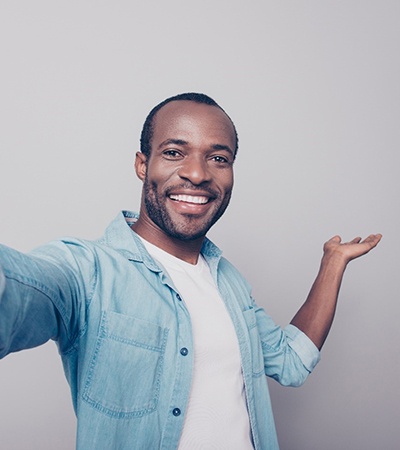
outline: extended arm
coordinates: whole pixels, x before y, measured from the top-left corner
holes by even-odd
[[[344,272],[348,263],[352,260],[357,258],[367,253],[377,245],[382,236],[379,234],[369,236],[363,240],[358,237],[347,243],[341,243],[341,239],[338,235],[332,238],[324,244],[324,252],[321,263],[319,272],[308,296],[306,301],[290,322],[304,332],[314,343],[320,349],[321,349],[328,334],[334,317],[339,291]]]
[[[42,344],[51,338],[58,340],[61,351],[68,349],[81,326],[80,321],[84,319],[85,304],[84,300],[90,297],[90,287],[93,283],[92,271],[87,270],[87,276],[88,284],[84,283],[76,259],[89,260],[88,252],[76,243],[68,245],[60,241],[40,248],[30,254],[24,254],[4,246],[0,246],[0,359],[9,353],[37,346]],[[70,251],[69,247],[74,248],[74,254]]]

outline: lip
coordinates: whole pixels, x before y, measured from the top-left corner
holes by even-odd
[[[198,189],[187,189],[178,188],[174,189],[170,189],[166,192],[168,196],[173,195],[184,195],[198,197],[206,197],[211,199],[216,197],[216,194],[210,190]]]
[[[169,197],[173,201],[186,203],[193,204],[206,204],[210,201],[210,197],[208,196],[203,195],[175,194],[170,194]]]
[[[167,198],[169,202],[175,211],[181,214],[185,214],[198,215],[204,214],[209,208],[213,201],[216,197],[209,192],[201,191],[176,190],[167,194]]]

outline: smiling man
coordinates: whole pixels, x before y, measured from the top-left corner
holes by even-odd
[[[77,448],[81,450],[136,449],[277,449],[278,445],[265,375],[284,385],[298,386],[304,382],[319,360],[319,352],[331,327],[343,273],[348,263],[375,247],[381,238],[379,234],[345,243],[337,235],[326,242],[319,272],[307,299],[286,328],[281,330],[254,301],[247,283],[205,234],[223,214],[229,203],[233,185],[233,167],[238,145],[236,130],[232,121],[216,102],[203,94],[189,93],[170,98],[156,106],[146,119],[141,136],[141,151],[136,154],[135,169],[143,184],[140,214],[124,211],[110,225],[102,238],[94,242],[74,239],[53,242],[25,255],[4,246],[0,247],[0,356],[44,343],[50,338],[57,341],[69,384],[78,421]]]
[[[196,263],[205,236],[210,227],[220,218],[229,204],[233,183],[233,168],[237,147],[236,133],[233,124],[226,114],[217,106],[185,100],[176,100],[165,104],[152,119],[151,151],[138,152],[135,165],[137,174],[143,182],[143,192],[140,216],[133,228],[137,233],[173,255],[192,263]],[[142,135],[142,146],[146,137]]]

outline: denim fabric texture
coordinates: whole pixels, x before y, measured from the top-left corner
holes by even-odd
[[[77,450],[132,450],[177,449],[190,393],[193,359],[193,346],[190,317],[186,308],[169,277],[150,256],[139,239],[129,226],[137,217],[135,213],[123,211],[110,225],[101,239],[94,241],[65,239],[47,244],[26,255],[4,246],[0,246],[0,357],[16,351],[37,346],[53,338],[57,343],[69,384],[78,421]],[[255,449],[279,449],[265,375],[272,377],[283,385],[297,386],[302,384],[319,360],[319,352],[312,342],[299,330],[291,324],[283,330],[253,301],[249,285],[240,274],[221,254],[220,250],[206,238],[202,251],[230,315],[238,337],[251,428]]]

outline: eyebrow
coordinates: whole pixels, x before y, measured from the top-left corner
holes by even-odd
[[[157,147],[161,148],[167,145],[171,145],[171,144],[175,145],[184,146],[189,144],[189,142],[181,139],[168,139],[164,141]],[[210,146],[215,150],[224,150],[229,152],[233,155],[235,154],[234,153],[230,147],[226,145],[220,144],[214,144]]]
[[[226,145],[219,144],[215,144],[211,146],[213,147],[212,148],[216,150],[225,150],[233,154],[235,154],[234,153],[230,147]]]
[[[173,144],[176,145],[182,146],[190,144],[187,141],[179,139],[168,139],[164,141],[157,147],[160,148],[161,148],[167,145]]]

